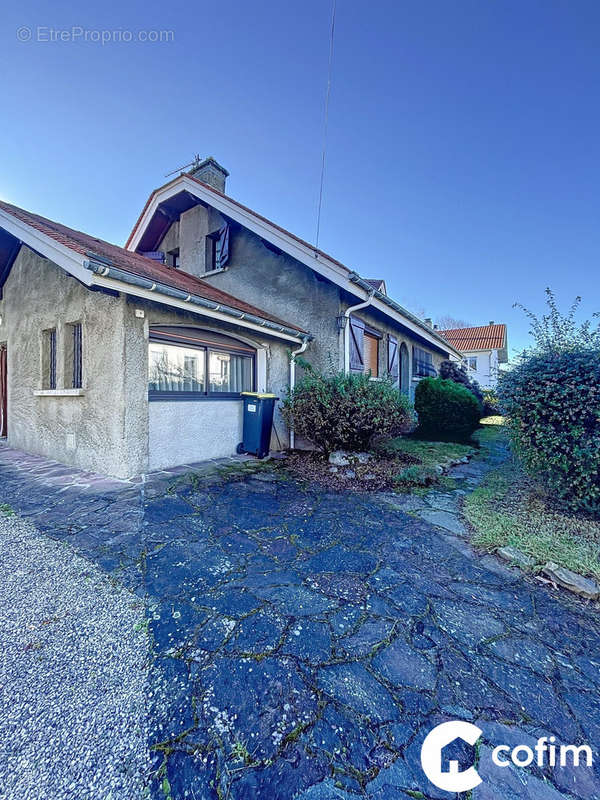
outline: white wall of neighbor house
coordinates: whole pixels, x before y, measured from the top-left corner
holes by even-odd
[[[498,350],[487,350],[485,351],[478,351],[466,352],[463,354],[466,365],[467,364],[470,377],[477,381],[484,390],[488,388],[492,389],[497,386],[498,372]],[[472,367],[475,363],[475,368]]]

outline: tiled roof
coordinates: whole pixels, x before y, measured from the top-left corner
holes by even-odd
[[[506,347],[506,324],[489,324],[491,325],[445,330],[438,331],[450,344],[461,352],[465,352],[481,350],[502,349]]]
[[[303,329],[282,320],[260,309],[246,303],[200,279],[133,252],[27,211],[5,202],[0,201],[0,209],[39,231],[73,251],[82,255],[92,253],[110,261],[116,267],[133,274],[242,311],[302,332]]]

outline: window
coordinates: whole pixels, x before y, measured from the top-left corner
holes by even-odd
[[[413,347],[413,377],[435,377],[437,373],[433,364],[432,354],[418,347]]]
[[[468,357],[464,360],[465,365],[469,371],[477,371],[477,357]]]
[[[82,378],[82,324],[78,322],[66,325],[65,350],[65,386],[69,385],[73,388],[82,388],[83,383]]]
[[[238,399],[241,391],[252,391],[254,387],[255,351],[250,347],[232,338],[211,332],[190,328],[179,328],[168,326],[157,326],[151,330],[149,348],[149,399]]]
[[[395,385],[398,385],[399,381],[399,356],[398,339],[389,333],[388,338],[388,356],[387,371],[392,380]]]
[[[207,235],[206,242],[205,272],[209,272],[215,270],[224,268],[229,259],[229,224],[225,223],[220,229]]]
[[[176,268],[180,268],[180,252],[179,248],[177,248],[167,252],[167,263],[169,267]]]
[[[364,340],[364,350],[365,372],[370,372],[371,377],[378,377],[379,373],[378,367],[379,353],[379,339],[371,333],[365,331]]]
[[[371,328],[359,319],[351,317],[349,329],[350,341],[350,369],[354,372],[370,373],[372,377],[379,377],[379,342],[382,336],[379,332]]]
[[[57,389],[57,338],[56,329],[49,329],[42,332],[42,389]]]

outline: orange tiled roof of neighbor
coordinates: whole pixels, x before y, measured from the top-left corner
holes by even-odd
[[[462,352],[482,350],[502,349],[506,347],[506,324],[490,324],[483,326],[477,326],[464,328],[443,330],[438,331],[452,346]]]
[[[148,279],[239,310],[301,332],[306,332],[296,325],[292,325],[223,291],[196,277],[170,267],[139,254],[63,225],[0,200],[1,209],[68,248],[82,255],[89,253],[108,259],[116,266],[123,270]]]

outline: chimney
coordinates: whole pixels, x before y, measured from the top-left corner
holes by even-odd
[[[490,326],[495,324],[495,323],[493,320],[489,322],[489,324]]]
[[[424,322],[428,327],[433,328],[433,323],[431,318],[424,318]]]
[[[211,156],[202,160],[197,156],[192,167],[187,174],[213,187],[222,193],[225,193],[225,183],[228,176],[229,172],[223,167]]]

